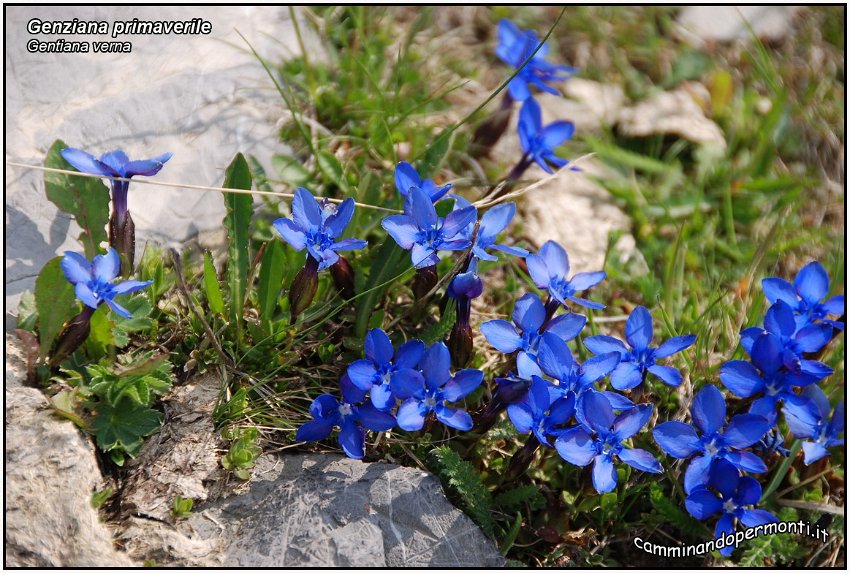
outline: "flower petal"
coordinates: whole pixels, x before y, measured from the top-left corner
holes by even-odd
[[[509,418],[519,433],[525,434],[531,431],[535,423],[532,413],[528,405],[523,403],[515,403],[507,406],[507,411]]]
[[[348,419],[342,425],[338,437],[338,441],[344,452],[349,458],[356,459],[362,459],[364,456],[365,434],[365,430],[355,423],[353,419]]]
[[[596,455],[592,473],[592,479],[594,487],[598,493],[606,493],[612,491],[617,486],[617,473],[613,461],[609,456],[601,455]]]
[[[817,303],[828,294],[829,288],[829,278],[823,266],[817,261],[812,261],[800,270],[794,280],[794,286],[801,297],[810,304]]]
[[[504,320],[497,319],[485,322],[480,327],[481,332],[489,343],[500,352],[508,354],[514,352],[520,348],[522,344],[522,339],[517,332],[514,325]]]
[[[450,402],[454,402],[468,395],[480,386],[483,381],[483,372],[476,369],[466,369],[459,372],[443,387],[443,396],[446,401]]]
[[[166,153],[151,159],[130,161],[124,167],[125,177],[130,177],[138,175],[143,176],[150,176],[154,175],[160,171],[165,163],[172,157],[172,153]]]
[[[296,430],[295,440],[301,442],[318,441],[328,437],[333,428],[333,423],[325,420],[314,420],[305,423]]]
[[[400,399],[406,399],[413,396],[421,396],[425,386],[425,380],[423,376],[419,371],[409,368],[405,368],[394,371],[391,376],[390,384],[393,394]]]
[[[754,505],[758,503],[762,494],[762,489],[758,481],[752,478],[745,476],[739,480],[737,489],[733,499],[737,505],[741,506],[748,505]]]
[[[370,400],[372,405],[379,410],[386,411],[392,408],[396,403],[396,397],[393,393],[390,384],[375,384],[369,391]]]
[[[663,470],[659,461],[649,452],[645,450],[637,448],[623,448],[617,455],[621,461],[636,469],[647,472],[656,473],[662,473]]]
[[[126,176],[126,167],[129,162],[129,158],[124,151],[119,149],[105,153],[101,156],[99,161],[103,164],[114,170],[119,176],[124,177]]]
[[[358,421],[367,429],[374,431],[386,431],[396,426],[396,421],[393,415],[387,412],[381,411],[372,404],[367,404],[357,407],[356,411]]]
[[[333,243],[330,247],[331,250],[336,251],[343,251],[358,250],[364,248],[368,245],[367,241],[353,238],[347,238],[340,241]]]
[[[615,417],[609,401],[602,395],[596,392],[588,392],[582,395],[579,406],[582,410],[583,416],[586,421],[593,430],[601,436],[607,435],[611,430],[614,423]]]
[[[396,242],[400,247],[406,250],[410,250],[414,244],[416,240],[418,229],[413,218],[407,215],[392,215],[383,219],[381,224],[384,229]]]
[[[682,374],[675,368],[668,366],[653,364],[648,367],[647,370],[659,378],[666,384],[673,387],[679,386],[683,379]]]
[[[416,368],[425,351],[425,344],[420,340],[411,340],[400,345],[396,352],[394,363],[398,368]]]
[[[381,328],[373,328],[366,334],[364,345],[364,350],[365,356],[369,358],[374,362],[376,366],[384,366],[389,364],[392,360],[394,353],[393,346],[387,334]]]
[[[763,473],[767,471],[767,467],[763,461],[756,454],[747,451],[735,452],[729,452],[725,453],[724,458],[737,468],[744,472],[753,473]]]
[[[599,271],[595,272],[586,272],[578,273],[571,278],[569,282],[570,285],[576,292],[588,289],[598,284],[605,279],[607,275],[604,271]]]
[[[574,465],[581,466],[585,466],[591,462],[595,454],[595,446],[594,441],[587,432],[580,427],[576,426],[566,430],[564,433],[559,436],[555,442],[555,447],[561,457],[568,462]]]
[[[709,471],[715,458],[712,456],[698,456],[692,459],[685,472],[684,483],[685,492],[689,493],[698,486],[708,483],[709,479]]]
[[[653,336],[653,326],[651,314],[644,306],[637,306],[630,315],[626,323],[625,332],[626,339],[634,350],[643,350],[647,348]]]
[[[374,383],[378,381],[376,378],[377,370],[374,363],[371,359],[360,359],[353,362],[348,366],[347,373],[351,381],[354,385],[362,390],[370,390]]]
[[[774,523],[780,521],[777,517],[768,511],[761,509],[746,509],[741,512],[740,520],[743,525],[750,528],[769,523]]]
[[[399,162],[395,170],[395,180],[396,188],[402,196],[407,196],[411,187],[419,187],[421,182],[419,175],[415,168],[410,163],[404,162]]]
[[[794,287],[788,282],[780,278],[770,277],[762,280],[762,288],[766,297],[772,305],[779,300],[783,301],[793,308],[796,308],[799,302],[798,296]]]
[[[770,428],[770,425],[766,419],[760,416],[753,414],[739,414],[732,418],[723,433],[724,442],[729,446],[736,449],[741,449],[749,446],[759,441]]]
[[[725,400],[719,390],[714,385],[706,385],[697,394],[694,399],[691,411],[694,422],[697,428],[704,434],[711,434],[717,431],[724,425],[726,416],[726,407]]]
[[[778,336],[785,338],[792,337],[797,328],[792,308],[786,303],[780,300],[775,303],[767,310],[764,320],[764,325],[766,330]]]
[[[71,148],[67,148],[60,151],[63,158],[76,169],[81,172],[91,174],[117,177],[119,173],[90,154],[79,149]]]
[[[584,345],[592,352],[597,355],[612,352],[616,352],[625,357],[629,352],[627,348],[622,341],[612,337],[603,335],[589,336],[583,340]]]
[[[538,288],[543,289],[547,288],[551,280],[549,271],[545,262],[541,256],[533,253],[526,258],[526,263],[530,276],[532,280]]]
[[[645,426],[652,414],[653,408],[653,404],[639,404],[639,405],[620,414],[615,420],[613,424],[613,431],[618,441],[623,441],[635,435]]]
[[[545,308],[539,297],[533,293],[527,293],[516,301],[512,315],[512,318],[515,324],[524,331],[529,332],[537,332],[543,324],[546,314]]]
[[[611,373],[610,378],[611,385],[618,390],[625,390],[633,388],[641,384],[643,380],[643,376],[639,367],[632,362],[620,362]]]
[[[719,373],[720,379],[727,388],[735,395],[743,398],[747,398],[764,389],[764,382],[758,371],[750,362],[741,360],[725,362],[721,367]]]
[[[715,527],[715,539],[725,538],[726,536],[734,534],[735,528],[734,516],[729,513],[724,513],[719,519]],[[729,557],[734,551],[735,547],[734,543],[723,547],[719,552],[722,556]]]
[[[575,126],[572,122],[566,121],[556,121],[547,125],[542,132],[542,142],[545,147],[552,149],[559,146],[572,137],[575,131]]]
[[[285,241],[291,245],[297,251],[302,251],[306,246],[307,237],[305,233],[291,220],[287,218],[280,218],[271,223]]]
[[[570,269],[569,259],[566,251],[559,243],[549,240],[541,248],[539,254],[543,259],[548,270],[548,275],[554,278],[566,277]]]
[[[492,244],[500,233],[509,225],[516,212],[516,203],[505,203],[493,207],[484,213],[481,218],[479,227],[478,236],[480,241]]]
[[[97,298],[89,287],[87,283],[83,282],[80,282],[75,285],[75,296],[88,307],[96,309],[101,301]]]
[[[121,316],[128,319],[132,318],[132,314],[125,308],[111,299],[104,299],[104,301],[109,307],[112,311]]]
[[[587,321],[586,316],[572,312],[558,316],[549,321],[546,327],[545,331],[554,334],[564,341],[568,341],[573,339],[581,333]]]
[[[740,474],[738,468],[725,459],[720,458],[716,458],[710,469],[709,474],[709,485],[717,490],[722,496],[724,500],[732,498],[737,489],[740,478]]]
[[[85,257],[78,253],[70,251],[65,251],[64,256],[60,262],[60,266],[66,278],[71,284],[86,283],[92,279],[91,265]]]
[[[433,204],[428,194],[419,187],[414,187],[410,189],[411,213],[417,227],[421,230],[434,228],[438,222],[438,218]]]
[[[450,364],[451,360],[449,351],[446,345],[441,342],[436,342],[427,349],[421,362],[420,367],[426,383],[428,387],[434,390],[446,384],[451,379],[450,370]]]
[[[683,336],[677,336],[670,339],[661,344],[654,352],[653,355],[656,359],[663,359],[681,351],[691,346],[696,340],[696,335],[685,335]]]
[[[579,379],[580,385],[584,387],[594,383],[611,373],[619,363],[621,357],[616,351],[592,357],[585,361],[582,367],[582,373]]]
[[[450,239],[456,236],[469,225],[474,222],[477,216],[477,210],[473,207],[468,207],[450,212],[446,217],[441,229],[446,239]]]
[[[809,465],[822,458],[829,455],[828,449],[823,445],[817,442],[810,442],[803,442],[802,447],[804,454],[804,464]]]
[[[398,426],[407,431],[413,431],[420,430],[424,424],[425,415],[429,410],[419,401],[413,398],[410,398],[399,406],[396,417]]]
[[[832,339],[833,329],[831,326],[824,324],[812,324],[799,330],[794,338],[801,352],[813,353],[821,350]]]
[[[466,412],[462,410],[448,407],[439,403],[435,409],[437,419],[444,424],[460,431],[469,431],[473,426],[473,422],[471,416]]]
[[[150,280],[144,281],[131,280],[124,281],[114,286],[113,289],[114,294],[119,295],[137,291],[147,287],[154,281]]]
[[[293,220],[297,227],[306,232],[312,229],[321,227],[322,223],[321,211],[317,201],[313,195],[306,189],[302,187],[298,187],[295,192],[291,207]]]
[[[105,254],[95,256],[92,262],[92,277],[106,282],[110,282],[118,275],[120,268],[120,258],[118,252],[110,246]]]
[[[681,459],[687,458],[695,453],[703,450],[700,440],[696,432],[692,426],[678,421],[669,421],[657,425],[653,430],[653,436],[655,440],[665,453],[673,457]]]
[[[721,511],[722,507],[722,502],[716,494],[705,488],[697,488],[685,499],[685,506],[688,512],[694,517],[699,520],[704,520]]]

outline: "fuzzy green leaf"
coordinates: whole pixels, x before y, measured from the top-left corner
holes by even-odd
[[[35,289],[35,301],[38,314],[38,323],[40,354],[41,359],[46,358],[53,342],[62,329],[64,323],[75,316],[78,312],[74,288],[68,281],[60,267],[61,257],[53,258],[43,267],[36,280]]]
[[[244,300],[247,287],[247,277],[250,257],[249,250],[250,233],[249,226],[252,210],[252,195],[224,192],[224,199],[227,212],[224,223],[228,236],[228,256],[227,282],[230,294],[231,320],[240,329]],[[252,180],[248,164],[243,155],[238,153],[226,171],[224,188],[251,190]]]
[[[258,280],[258,298],[261,321],[265,323],[272,318],[275,312],[283,283],[287,258],[285,252],[283,242],[273,238],[268,244],[262,259]]]
[[[86,257],[90,260],[100,252],[100,243],[107,240],[106,228],[109,218],[109,189],[103,182],[95,178],[75,176],[59,173],[45,172],[44,180],[46,197],[61,210],[72,215],[82,230],[79,239],[83,245]],[[56,140],[50,148],[45,161],[45,167],[66,170],[75,170],[61,155],[61,150],[68,147],[62,140]]]
[[[114,406],[106,402],[101,402],[97,404],[95,416],[90,426],[90,431],[95,435],[98,447],[103,451],[107,452],[111,450],[122,449],[133,458],[138,454],[143,444],[143,438],[158,431],[162,422],[162,417],[160,413],[147,407],[139,405],[130,400],[124,399]]]

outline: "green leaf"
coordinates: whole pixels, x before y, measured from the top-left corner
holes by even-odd
[[[26,289],[22,295],[18,307],[18,311],[17,328],[31,332],[35,332],[38,316],[34,293]]]
[[[241,328],[242,313],[247,285],[247,278],[249,263],[249,244],[250,238],[249,225],[252,212],[252,195],[224,192],[224,198],[227,211],[224,223],[229,238],[228,253],[227,283],[229,288],[231,308],[231,318],[237,329]],[[251,175],[247,162],[242,154],[238,153],[226,171],[224,184],[225,188],[250,190],[252,185]]]
[[[212,258],[211,254],[208,250],[204,256],[204,284],[208,302],[211,311],[223,315],[224,311],[224,305],[219,282],[214,264]]]
[[[426,345],[430,345],[436,342],[444,340],[451,330],[456,321],[456,305],[452,303],[448,304],[439,321],[424,331],[420,338]]]
[[[78,312],[74,288],[67,280],[60,266],[61,257],[53,258],[43,267],[36,280],[35,289],[35,300],[38,313],[38,324],[40,351],[40,359],[46,358],[53,342],[62,329],[64,323],[75,316]]]
[[[261,321],[265,323],[272,318],[276,310],[279,297],[283,283],[287,258],[284,249],[283,242],[273,238],[268,244],[262,259],[258,280],[258,294],[259,308]]]
[[[425,152],[417,170],[420,174],[422,178],[432,178],[437,172],[440,166],[449,152],[454,136],[454,131],[443,131],[431,144]]]
[[[100,243],[107,240],[106,226],[109,220],[109,188],[97,178],[75,176],[59,173],[45,172],[44,180],[46,197],[61,210],[72,215],[82,230],[79,239],[83,245],[86,256],[90,261],[100,250]],[[61,150],[68,147],[62,140],[56,140],[48,151],[44,167],[68,170],[75,170],[61,155]]]
[[[90,333],[86,341],[86,351],[88,356],[93,360],[98,360],[107,354],[110,347],[115,345],[115,338],[114,334],[115,326],[114,322],[109,318],[109,308],[105,305],[101,305],[92,316],[90,323]]]
[[[387,237],[377,252],[373,261],[368,278],[365,283],[363,295],[357,298],[358,304],[356,314],[356,322],[355,337],[364,338],[369,325],[369,320],[375,306],[385,293],[389,286],[390,281],[405,270],[410,265],[408,252],[399,247],[391,237]]]
[[[522,515],[517,511],[516,517],[511,527],[511,528],[505,536],[500,546],[500,552],[504,557],[513,545],[520,531],[522,522]]]
[[[114,406],[106,402],[99,402],[94,410],[96,414],[89,429],[95,436],[98,447],[103,451],[107,452],[111,450],[122,449],[133,458],[138,454],[143,444],[143,437],[150,435],[158,431],[162,422],[162,417],[160,413],[147,407],[139,405],[130,400],[124,399]]]
[[[272,166],[276,169],[281,180],[293,186],[302,186],[307,184],[311,179],[310,173],[304,167],[300,161],[295,157],[283,155],[277,155],[272,158]]]
[[[531,485],[527,485],[514,488],[501,493],[494,498],[493,502],[495,506],[506,511],[511,511],[523,509],[526,502],[532,510],[538,510],[543,508],[546,502],[545,498],[538,488]]]

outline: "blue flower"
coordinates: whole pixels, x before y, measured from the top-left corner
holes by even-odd
[[[563,121],[558,121],[551,123],[544,127],[542,123],[541,109],[533,98],[529,98],[524,102],[519,115],[518,130],[521,146],[527,157],[532,158],[546,173],[553,173],[552,165],[558,168],[568,165],[568,161],[555,155],[554,149],[572,137],[575,129],[573,122]]]
[[[127,319],[132,317],[130,312],[114,301],[115,296],[136,291],[151,285],[152,281],[142,281],[130,280],[112,284],[113,280],[118,276],[120,268],[120,258],[117,251],[110,247],[105,255],[96,255],[91,263],[83,256],[74,252],[66,251],[60,265],[68,281],[74,285],[77,298],[87,306],[95,310],[104,301],[114,312]]]
[[[350,198],[343,201],[338,208],[326,202],[319,203],[311,193],[304,188],[298,187],[292,203],[292,219],[281,218],[274,221],[273,225],[285,241],[298,251],[307,248],[309,255],[320,264],[317,270],[324,270],[339,261],[338,251],[356,250],[367,246],[367,241],[350,238],[339,241],[334,240],[341,235],[349,223],[354,213],[354,200]]]
[[[512,316],[514,324],[501,319],[484,322],[480,327],[481,332],[492,346],[501,352],[508,354],[521,350],[532,355],[537,355],[540,339],[546,316],[545,308],[538,296],[532,293],[526,293],[515,304]],[[564,341],[572,340],[579,334],[585,325],[587,319],[582,315],[571,313],[567,313],[554,318],[545,324],[544,333],[548,332],[556,335]]]
[[[648,371],[670,386],[678,386],[682,381],[682,374],[673,367],[656,364],[656,360],[666,358],[691,346],[696,340],[696,335],[688,335],[673,337],[656,348],[649,346],[653,337],[653,327],[651,314],[644,306],[636,306],[626,322],[625,335],[631,349],[627,348],[622,341],[612,337],[602,335],[589,337],[583,341],[585,346],[596,354],[611,352],[617,352],[620,356],[620,362],[611,375],[611,385],[618,390],[631,389],[641,384]]]
[[[799,372],[792,372],[783,367],[784,348],[780,338],[770,333],[764,333],[755,339],[751,347],[752,363],[741,360],[729,361],[722,365],[719,373],[721,381],[735,395],[744,398],[758,397],[752,404],[750,412],[763,416],[770,421],[774,421],[777,404],[795,396],[794,387],[811,385],[831,374],[833,370],[819,362],[811,360],[800,360],[801,367]]]
[[[563,247],[554,241],[547,241],[541,248],[539,254],[528,255],[526,261],[529,273],[537,288],[548,290],[551,297],[566,307],[569,300],[585,307],[598,310],[605,309],[604,305],[576,297],[575,293],[591,288],[605,279],[606,275],[605,271],[579,273],[567,280],[566,276],[569,272],[570,268],[568,256]]]
[[[734,533],[738,520],[747,528],[780,521],[774,515],[765,510],[751,508],[761,500],[762,488],[755,479],[749,476],[741,477],[737,468],[721,459],[712,468],[706,484],[698,487],[691,491],[685,501],[686,510],[698,520],[704,520],[718,513],[722,514],[715,527],[715,539]],[[719,551],[723,556],[730,556],[734,549],[734,545],[728,545]]]
[[[479,297],[483,292],[483,283],[478,273],[478,258],[473,256],[466,271],[458,274],[454,277],[450,283],[446,294],[450,297],[458,301],[464,301],[467,303],[473,299]],[[466,320],[470,319],[467,310]]]
[[[129,179],[136,175],[147,176],[155,175],[171,157],[171,153],[162,154],[151,159],[131,161],[123,150],[116,150],[104,154],[98,159],[92,155],[79,149],[67,148],[61,151],[63,158],[80,172],[110,177],[117,177]],[[129,181],[120,181],[112,179],[111,181],[113,208],[117,216],[119,227],[123,224],[124,217],[128,209],[127,197],[129,185]]]
[[[338,401],[333,395],[325,394],[318,397],[310,405],[310,413],[313,420],[302,425],[297,431],[295,437],[297,441],[317,441],[327,438],[334,427],[340,427],[338,442],[347,456],[356,459],[362,459],[364,455],[365,433],[366,429],[377,431],[386,431],[395,426],[395,420],[391,414],[380,411],[371,404],[356,405],[364,400],[366,393],[353,385],[346,375],[340,382],[343,401]]]
[[[536,361],[536,357],[530,355],[525,352],[519,352],[516,361],[516,372],[509,372],[507,376],[493,378],[497,384],[496,397],[502,404],[509,404],[518,402],[525,399],[533,379],[535,376],[541,377],[542,373]]]
[[[681,459],[700,454],[692,460],[685,473],[684,484],[685,491],[689,493],[698,486],[708,481],[712,464],[717,460],[724,459],[746,472],[755,473],[765,472],[767,468],[763,461],[753,453],[741,450],[758,442],[772,426],[764,417],[750,413],[734,416],[726,425],[726,403],[720,391],[714,385],[707,385],[695,396],[691,410],[692,419],[702,435],[698,434],[693,426],[677,421],[670,421],[657,425],[653,431],[654,438],[661,448],[670,456]]]
[[[614,464],[614,456],[618,457],[621,461],[639,470],[654,473],[662,473],[662,467],[652,454],[643,449],[626,447],[623,442],[638,433],[648,421],[652,412],[652,404],[641,404],[615,417],[611,404],[606,397],[599,393],[591,392],[585,395],[576,408],[583,410],[583,417],[589,425],[590,432],[582,426],[576,426],[568,429],[556,439],[555,447],[561,457],[570,463],[579,466],[586,466],[593,460],[593,484],[598,493],[606,493],[611,491],[617,486],[617,473]]]
[[[575,397],[572,393],[565,396],[553,395],[550,391],[550,385],[540,377],[534,376],[526,399],[516,403],[508,405],[507,410],[510,420],[521,434],[532,432],[541,444],[551,447],[548,436],[553,435],[558,435],[565,430],[556,428],[567,422],[574,412],[575,402]]]
[[[527,257],[530,252],[519,247],[505,245],[496,243],[497,237],[510,223],[516,212],[516,203],[504,203],[493,207],[484,213],[481,218],[473,246],[472,251],[474,255],[483,260],[492,261],[499,259],[486,251],[491,248],[517,257]],[[454,211],[472,206],[471,202],[460,196],[453,195],[455,202]],[[475,219],[463,230],[463,236],[471,240],[475,226]]]
[[[398,398],[407,399],[398,407],[397,418],[399,427],[405,430],[414,431],[423,428],[426,416],[431,412],[435,412],[437,420],[450,427],[464,431],[471,429],[473,425],[470,415],[463,410],[450,407],[445,404],[457,401],[474,391],[483,381],[483,371],[472,369],[461,370],[452,376],[450,370],[450,352],[444,343],[438,342],[428,348],[420,364],[420,368],[424,377],[424,383],[415,384],[412,379],[399,379],[393,386],[393,391]]]
[[[588,390],[592,388],[594,383],[608,375],[617,365],[619,358],[617,353],[608,353],[593,357],[581,364],[575,361],[566,343],[550,331],[542,335],[539,348],[538,363],[543,372],[552,377],[557,383],[554,388],[561,395],[568,393],[574,393],[578,399]],[[615,409],[624,409],[619,408],[612,404]]]
[[[786,422],[793,435],[800,439],[814,440],[803,442],[802,447],[804,454],[804,463],[808,465],[830,454],[827,448],[844,444],[844,439],[839,437],[844,431],[845,417],[845,404],[843,400],[836,406],[830,420],[830,401],[819,387],[813,385],[806,388],[801,395],[788,399],[783,410]]]
[[[395,172],[395,182],[398,192],[405,198],[404,209],[405,213],[410,215],[412,212],[412,199],[410,193],[410,188],[418,188],[425,192],[430,198],[432,203],[436,203],[451,189],[452,185],[448,184],[438,188],[432,179],[421,179],[415,168],[410,164],[406,162],[400,162],[397,166]]]
[[[531,97],[530,84],[535,86],[539,89],[554,94],[558,94],[557,90],[549,86],[546,82],[562,81],[570,77],[577,69],[563,65],[555,65],[545,60],[549,48],[544,44],[533,57],[508,84],[508,90],[512,98],[517,101],[522,101]],[[506,64],[518,69],[531,55],[540,43],[536,32],[532,30],[520,30],[511,20],[501,19],[498,25],[498,36],[499,42],[496,48],[496,55]]]
[[[829,294],[829,277],[822,265],[817,261],[813,261],[802,268],[796,276],[793,285],[781,278],[771,277],[763,279],[762,286],[766,297],[772,304],[780,300],[787,304],[791,307],[798,319],[798,326],[803,326],[819,320],[839,330],[844,330],[845,324],[825,318],[829,315],[844,316],[844,295],[835,295],[824,302],[820,302]]]
[[[424,343],[419,340],[413,340],[401,345],[395,353],[390,339],[384,331],[378,328],[369,330],[365,338],[364,351],[366,357],[350,364],[347,370],[347,374],[352,384],[363,391],[369,391],[372,404],[380,410],[386,410],[395,405],[395,397],[392,392],[393,384],[400,385],[399,379],[404,379],[407,384],[421,385],[423,381],[422,375],[416,368],[425,351]]]
[[[438,217],[435,208],[428,195],[421,189],[413,186],[410,190],[411,200],[411,214],[395,215],[389,216],[382,221],[382,226],[401,248],[411,251],[412,264],[418,269],[435,265],[440,261],[436,251],[445,250],[464,250],[470,246],[470,240],[462,235],[462,231],[476,216],[475,207],[467,207],[449,213],[444,219]]]
[[[832,326],[820,323],[808,324],[798,327],[794,312],[790,306],[782,300],[777,300],[766,312],[764,320],[764,329],[757,327],[750,327],[741,332],[741,341],[742,345],[748,353],[752,354],[752,347],[756,338],[767,332],[777,337],[783,346],[781,362],[789,371],[799,373],[803,367],[804,353],[814,353],[822,349],[831,339],[834,330]]]

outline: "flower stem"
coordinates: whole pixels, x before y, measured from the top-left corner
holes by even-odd
[[[535,434],[531,434],[522,448],[515,452],[511,459],[507,470],[504,475],[504,481],[514,481],[525,473],[528,468],[533,457],[540,445],[540,443]]]
[[[778,488],[792,463],[793,463],[802,447],[802,441],[796,438],[789,454],[783,461],[779,468],[775,473],[767,488],[764,491],[760,503],[764,503]]]

